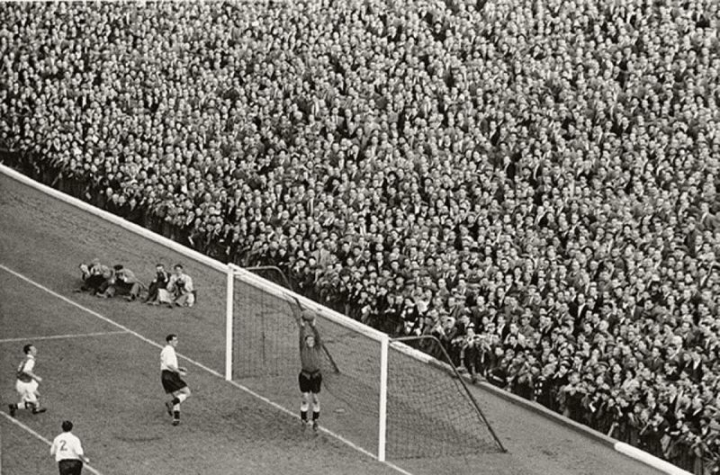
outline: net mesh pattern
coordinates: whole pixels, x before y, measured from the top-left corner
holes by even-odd
[[[236,279],[234,293],[234,336],[233,377],[262,395],[294,412],[298,412],[301,398],[298,381],[300,367],[298,326],[293,315],[298,305]],[[377,453],[380,361],[380,342],[317,315],[316,324],[325,349],[322,361],[323,383],[320,396],[322,425],[372,453]],[[262,272],[261,277],[268,277],[268,272]]]
[[[386,453],[387,459],[398,459],[471,455],[500,450],[475,404],[459,380],[445,371],[422,362],[390,346],[388,357],[387,436]],[[233,377],[269,399],[294,411],[299,410],[300,395],[297,381],[300,368],[298,330],[294,317],[298,304],[236,279],[234,297],[235,312]],[[321,391],[322,423],[330,429],[370,452],[377,454],[380,389],[380,343],[365,335],[317,315],[317,324],[325,349],[322,366],[323,386]],[[284,278],[277,270],[253,271],[264,278],[283,285]]]
[[[479,411],[460,379],[453,377],[449,372],[420,361],[397,349],[391,344],[388,356],[387,452],[390,458],[435,458],[448,456],[471,455],[501,451]]]

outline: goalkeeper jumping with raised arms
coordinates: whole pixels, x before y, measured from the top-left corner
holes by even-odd
[[[317,432],[320,413],[319,395],[322,382],[321,366],[322,350],[322,343],[315,322],[314,316],[307,310],[303,310],[300,315],[295,314],[299,329],[299,342],[301,369],[299,376],[299,386],[302,394],[301,409],[301,418],[304,428],[308,423],[308,410],[312,401],[312,427]]]

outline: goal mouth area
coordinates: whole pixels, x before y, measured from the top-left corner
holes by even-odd
[[[323,350],[321,366],[323,381],[320,398],[322,409],[321,424],[374,454],[381,460],[438,459],[500,453],[505,450],[482,413],[479,405],[447,355],[440,361],[407,345],[414,340],[425,340],[441,346],[435,337],[416,337],[391,339],[385,334],[327,308],[292,291],[291,284],[280,268],[272,266],[245,268],[229,267],[229,292],[228,311],[236,307],[238,318],[228,329],[228,352],[234,352],[227,377],[241,380],[250,388],[295,413],[300,405],[297,384],[299,365],[298,317],[307,309],[315,314]]]

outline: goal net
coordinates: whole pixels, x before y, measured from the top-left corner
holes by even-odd
[[[398,342],[388,345],[383,359],[383,341],[388,342],[387,336],[295,294],[287,288],[290,284],[279,269],[268,267],[233,271],[232,297],[229,301],[233,324],[228,340],[232,350],[230,377],[272,401],[294,412],[299,412],[300,395],[298,386],[299,362],[299,343],[298,330],[294,315],[302,307],[311,310],[316,316],[318,329],[324,346],[321,397],[321,425],[381,459],[395,459],[467,455],[504,450],[482,416],[478,406],[460,378],[450,376],[447,371],[432,366],[418,359],[406,345]]]
[[[455,368],[447,354],[442,350],[443,360],[437,361],[408,347],[400,341],[395,341],[390,346],[388,362],[387,452],[397,458],[405,458],[459,456],[505,451],[482,412],[480,406]],[[421,340],[442,347],[439,341],[432,336],[403,338],[402,341]]]

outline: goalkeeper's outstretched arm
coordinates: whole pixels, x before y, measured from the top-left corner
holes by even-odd
[[[290,305],[291,310],[294,318],[298,327],[299,349],[300,347],[301,351],[304,345],[305,333],[305,323],[302,318],[302,313],[299,301],[295,300],[297,305]]]
[[[301,349],[305,344],[306,338],[309,336],[313,336],[317,347],[322,347],[322,343],[319,332],[316,326],[316,321],[314,316],[307,310],[303,310],[299,316],[296,316],[296,321],[299,328],[299,342]]]
[[[304,322],[302,320],[302,314],[304,311],[298,299],[294,298],[296,305],[289,305],[294,318],[299,328],[301,328],[304,326]]]
[[[316,344],[319,347],[323,347],[321,339],[320,334],[316,326],[316,321],[314,317],[309,323],[309,325],[313,334]]]
[[[301,349],[307,335],[307,327],[306,323],[309,323],[313,335],[317,344],[321,343],[320,339],[320,335],[315,325],[315,316],[308,309],[303,309],[298,299],[294,298],[296,305],[290,305],[294,317],[299,329],[299,341]]]

